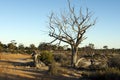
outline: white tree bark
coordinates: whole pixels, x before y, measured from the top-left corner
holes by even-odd
[[[63,12],[65,13],[61,13],[61,16],[55,16],[53,12],[49,18],[50,19],[49,23],[49,27],[50,31],[49,32],[49,36],[54,38],[55,39],[51,42],[53,42],[57,40],[67,43],[70,45],[71,45],[72,53],[71,59],[72,57],[71,64],[73,66],[75,66],[75,64],[77,61],[77,55],[78,49],[77,49],[79,45],[79,43],[80,45],[82,41],[86,39],[87,38],[83,35],[86,33],[86,30],[95,24],[95,20],[93,21],[91,21],[91,16],[92,16],[91,12],[88,11],[88,9],[86,9],[86,13],[84,14],[82,13],[82,9],[79,10],[79,13],[76,13],[74,7],[71,7],[70,2],[69,0],[68,0],[69,8],[69,12],[67,13]]]

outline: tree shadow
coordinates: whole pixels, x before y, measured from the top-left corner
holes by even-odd
[[[0,80],[78,80],[78,79],[70,77],[60,76],[51,76],[48,74],[44,72],[39,72],[41,73],[33,74],[28,74],[26,75],[32,76],[35,78],[30,78],[17,75],[9,74],[4,74],[4,76],[0,75]]]
[[[22,68],[13,67],[11,68],[12,67],[7,67],[7,68],[3,66],[1,66],[7,69],[14,70],[22,71],[26,73],[23,74],[34,77],[32,78],[24,76],[20,76],[20,75],[16,73],[16,74],[5,73],[2,75],[0,75],[0,80],[79,80],[76,78],[72,76],[74,75],[68,74],[69,75],[72,77],[68,77],[63,75],[49,75],[48,71],[47,70],[43,70],[37,69],[34,67],[34,63],[32,62],[22,62],[12,61],[4,60],[0,60],[0,62],[12,64],[14,66],[21,66]],[[26,68],[26,66],[31,66],[28,68]]]
[[[0,80],[35,80],[32,78],[27,78],[29,77],[25,78],[27,77],[22,77],[22,76],[10,74],[5,73],[2,75],[0,75]]]
[[[20,62],[10,61],[4,60],[0,60],[0,62],[10,63],[11,64],[15,66],[25,66],[36,67],[33,65],[35,65],[33,61],[27,62]]]
[[[19,75],[11,74],[4,74],[4,76],[1,76],[0,74],[0,80],[79,80],[79,79],[74,77],[71,75],[73,77],[67,77],[63,75],[49,75],[48,71],[47,70],[45,71],[46,70],[40,71],[42,70],[32,68],[31,70],[31,68],[29,69],[24,68],[24,69],[13,68],[9,68],[7,69],[12,69],[26,72],[25,75],[28,75],[34,77],[34,78],[23,77]]]

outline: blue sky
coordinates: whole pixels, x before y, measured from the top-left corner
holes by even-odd
[[[6,44],[10,42],[12,40],[17,40],[15,41],[19,44],[22,43],[26,46],[28,46],[30,44],[34,44],[37,46],[38,46],[40,42],[47,42],[51,41],[51,39],[48,35],[47,31],[48,31],[46,27],[48,26],[48,20],[49,22],[48,16],[49,16],[51,12],[59,13],[61,11],[67,10],[67,0],[0,0],[0,40],[1,42]],[[96,25],[89,29],[85,36],[89,37],[84,41],[82,42],[81,46],[84,46],[89,44],[90,43],[96,44],[95,45],[96,48],[101,48],[105,45],[107,45],[109,49],[110,48],[120,48],[120,42],[119,44],[120,38],[119,36],[120,32],[120,1],[118,0],[71,0],[71,3],[78,11],[81,6],[84,10],[87,6],[88,9],[94,13],[93,17],[97,17],[97,20]]]

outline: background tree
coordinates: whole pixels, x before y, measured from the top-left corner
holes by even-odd
[[[83,51],[85,51],[85,53],[89,56],[93,55],[94,53],[94,44],[90,43],[89,44],[84,47],[83,46]]]
[[[11,40],[11,42],[7,44],[7,46],[10,51],[11,52],[15,52],[17,48],[16,46],[17,42],[16,44],[15,40]]]
[[[37,49],[35,45],[34,44],[30,44],[30,49],[32,50],[36,50]]]
[[[89,43],[88,47],[91,47],[89,48],[94,49],[95,48],[94,45],[95,44]]]
[[[89,50],[89,55],[90,53],[93,57],[94,53],[94,47],[95,49],[94,44],[91,43],[90,42],[88,46],[89,48],[88,52]]]
[[[24,53],[24,49],[25,50],[24,44],[19,44],[18,47],[18,52],[23,53]]]
[[[105,49],[108,49],[108,46],[106,45],[102,47]]]
[[[30,53],[34,53],[32,52],[38,49],[36,47],[34,44],[30,44],[28,48],[26,46],[27,53],[32,54]]]
[[[95,24],[95,20],[91,21],[92,13],[87,10],[89,9],[86,9],[86,13],[83,14],[82,11],[82,9],[79,10],[79,14],[78,12],[77,14],[74,7],[71,7],[70,2],[69,0],[68,0],[69,8],[69,12],[67,13],[65,12],[61,13],[61,16],[55,16],[54,13],[51,14],[49,18],[49,36],[54,38],[54,39],[51,43],[57,40],[67,43],[71,46],[72,53],[71,58],[71,63],[72,67],[78,66],[76,64],[78,59],[77,58],[78,47],[81,42],[87,38],[83,35],[86,33],[86,30]]]
[[[0,42],[0,52],[2,52],[4,48],[3,44]]]
[[[44,42],[42,43],[40,43],[38,47],[39,50],[50,50],[51,49],[50,45]]]
[[[59,50],[59,47],[55,45],[50,44],[43,42],[44,43],[40,43],[38,47],[39,50]]]
[[[108,54],[109,53],[108,46],[106,45],[104,46],[103,47],[103,52],[104,54]]]

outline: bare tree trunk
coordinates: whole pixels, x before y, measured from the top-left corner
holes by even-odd
[[[78,48],[76,47],[72,47],[72,51],[71,60],[71,66],[75,68],[77,66],[75,65],[77,61],[78,56],[77,58],[78,54],[77,56]]]
[[[77,63],[78,57],[78,53],[77,55],[78,49],[78,45],[81,44],[82,41],[86,39],[87,38],[83,35],[86,33],[87,29],[94,25],[95,25],[96,20],[90,21],[92,20],[91,18],[92,16],[91,11],[90,13],[87,7],[85,14],[83,12],[82,14],[82,9],[81,9],[78,11],[80,12],[78,16],[77,14],[74,7],[71,7],[70,1],[68,0],[68,8],[69,6],[68,10],[69,9],[67,13],[65,12],[61,13],[61,16],[55,16],[54,13],[51,13],[51,14],[49,18],[50,19],[49,23],[49,27],[50,31],[49,32],[49,36],[54,38],[55,39],[51,42],[49,43],[52,43],[58,40],[61,42],[61,41],[66,43],[70,45],[71,45],[72,52],[71,59],[71,65],[72,67],[76,67],[78,65],[74,65]],[[70,15],[67,15],[68,13]],[[66,15],[64,15],[65,13]]]

